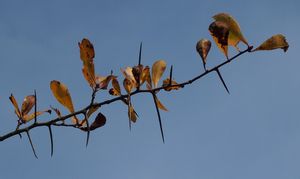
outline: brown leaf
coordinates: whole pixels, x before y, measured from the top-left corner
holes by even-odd
[[[106,118],[102,113],[98,113],[98,114],[95,119],[93,123],[89,126],[89,129],[91,131],[103,126],[106,124]],[[80,128],[84,131],[88,131],[88,128],[86,127],[85,127]]]
[[[81,44],[79,41],[78,43],[80,50],[80,57],[82,61],[87,61],[93,59],[95,56],[94,48],[92,43],[87,39],[83,38],[85,39],[82,39]]]
[[[204,64],[206,64],[206,58],[210,50],[211,46],[211,42],[207,39],[202,39],[200,40],[199,40],[196,46],[196,49],[199,54],[201,57]]]
[[[33,112],[34,113],[24,115],[23,117],[22,115],[21,121],[25,123],[30,121],[35,118],[35,113]],[[50,114],[51,112],[51,110],[46,110],[44,111],[38,111],[36,112],[36,116],[42,115],[42,114],[46,113],[46,112]]]
[[[164,80],[163,83],[163,87],[165,87],[164,90],[166,91],[177,90],[181,88],[180,86],[172,86],[174,87],[169,86],[170,84],[170,79],[168,78]],[[171,85],[178,85],[178,83],[176,81],[172,80],[171,83]]]
[[[286,40],[285,36],[282,35],[282,34],[279,34],[275,35],[268,39],[264,42],[258,47],[254,50],[252,51],[267,50],[272,50],[280,48],[285,52],[288,50],[289,46],[288,42]]]
[[[25,97],[23,102],[22,104],[21,111],[21,115],[23,116],[29,113],[32,108],[35,104],[35,97],[34,95],[30,95]]]
[[[225,55],[228,60],[228,42],[229,30],[228,25],[225,24],[225,23],[217,21],[214,22],[209,25],[209,30],[214,40],[218,47]]]
[[[166,68],[166,62],[163,60],[159,60],[155,62],[154,63],[152,66],[152,79],[154,87],[156,88],[160,79],[164,72]]]
[[[151,79],[150,70],[149,66],[147,66],[143,69],[141,77],[141,85],[144,84],[145,80],[147,82],[147,86],[149,86],[148,88],[152,89],[152,84]]]
[[[16,100],[13,95],[12,93],[11,96],[9,98],[15,109],[15,112],[19,119],[20,117],[21,119],[21,113],[19,109],[18,104]]]
[[[131,103],[128,105],[128,116],[131,121],[135,123],[137,120],[137,116],[135,111]]]
[[[127,93],[130,94],[133,88],[133,86],[132,81],[126,78],[125,78],[123,82],[123,85]]]
[[[157,104],[157,107],[162,110],[167,111],[168,111],[168,110],[160,101],[155,94],[155,100]]]

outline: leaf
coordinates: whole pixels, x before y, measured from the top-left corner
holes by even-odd
[[[75,112],[74,107],[73,105],[71,96],[67,87],[67,86],[60,82],[55,80],[54,80],[50,82],[50,87],[53,94],[57,101],[69,110],[70,113],[74,113]],[[74,116],[74,118],[72,120],[73,123],[78,123],[78,119]]]
[[[92,43],[87,39],[83,38],[85,39],[82,39],[81,44],[79,41],[78,43],[80,50],[80,57],[82,61],[87,61],[93,59],[95,56],[94,48]]]
[[[116,78],[116,76],[110,75],[105,77],[97,76],[96,77],[96,82],[97,88],[103,89],[107,89],[108,86],[110,81],[114,78]]]
[[[240,29],[240,27],[237,21],[230,15],[226,13],[220,13],[213,16],[213,18],[217,21],[225,23],[228,26],[229,30],[228,45],[230,45],[236,47],[238,50],[237,44],[241,41],[247,45],[248,46],[249,46],[247,41],[243,35]]]
[[[177,90],[181,88],[180,86],[172,86],[174,87],[169,86],[170,84],[170,78],[168,78],[163,81],[163,85],[161,86],[165,87],[164,90],[166,91]],[[178,83],[176,81],[172,80],[171,83],[171,85],[178,85]]]
[[[137,85],[141,85],[141,77],[143,69],[143,65],[137,65],[139,66],[134,66],[132,69],[132,73],[136,82],[137,82]]]
[[[81,126],[85,126],[87,123],[86,119],[87,121],[93,113],[97,111],[100,107],[101,106],[91,106],[91,107],[88,111],[86,115],[86,118],[83,120],[82,120],[80,124]]]
[[[23,101],[21,109],[21,115],[23,116],[27,114],[28,114],[35,104],[35,100],[36,100],[34,95],[28,95],[30,96],[26,96]]]
[[[47,110],[43,111],[38,111],[36,112],[36,116],[35,115],[34,111],[33,113],[22,116],[22,122],[26,123],[27,122],[28,122],[35,118],[37,116],[41,115],[47,112],[48,113],[50,114],[51,112],[51,110]]]
[[[125,78],[123,82],[123,85],[127,93],[130,94],[133,88],[133,86],[132,81],[126,78]]]
[[[117,79],[115,78],[113,78],[112,81],[112,85],[113,89],[112,87],[109,91],[110,94],[116,96],[120,96],[121,95],[121,91],[119,83]]]
[[[80,57],[83,62],[83,65],[82,72],[86,80],[92,88],[95,88],[96,82],[94,64],[93,59],[95,56],[93,44],[87,39],[83,39],[81,43],[78,43],[80,50]]]
[[[89,126],[89,129],[91,131],[103,126],[106,124],[106,118],[102,113],[98,113],[98,114],[95,119],[93,123]],[[84,131],[88,131],[88,128],[86,127],[85,127],[80,128]]]
[[[205,66],[206,62],[206,58],[210,50],[211,46],[211,42],[207,39],[202,39],[198,41],[196,47],[197,52],[198,52],[202,59],[204,66],[205,70],[206,68]]]
[[[125,78],[131,81],[132,85],[136,86],[136,81],[132,71],[132,68],[131,67],[127,67],[124,71],[124,69],[121,69],[121,71]]]
[[[262,43],[260,46],[253,50],[253,51],[264,50],[272,50],[280,48],[285,52],[288,50],[289,46],[288,42],[286,40],[285,36],[284,36],[281,34],[276,34],[278,35],[274,35]]]
[[[16,100],[13,95],[12,93],[11,96],[9,98],[15,109],[15,112],[19,119],[20,117],[21,119],[21,113],[19,109],[18,104]]]
[[[147,66],[143,69],[141,77],[141,85],[145,83],[143,82],[147,82],[148,90],[149,88],[152,89],[152,84],[151,79],[150,70],[149,66]]]
[[[137,120],[137,116],[135,111],[131,103],[128,105],[128,116],[131,121],[135,123]]]
[[[152,66],[152,80],[155,88],[157,87],[158,83],[166,68],[166,62],[163,60],[159,60],[155,62],[154,63]]]
[[[155,97],[154,97],[158,108],[165,111],[169,111],[168,110],[160,101],[155,94]]]
[[[212,23],[211,23],[209,27],[209,30],[213,38],[219,49],[223,52],[227,59],[228,59],[228,43],[229,29],[227,25],[225,23],[216,21]]]

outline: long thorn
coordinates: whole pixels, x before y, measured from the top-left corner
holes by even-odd
[[[172,81],[173,69],[173,65],[171,65],[169,79],[170,79],[169,84],[170,87],[172,85]]]
[[[141,61],[142,53],[142,41],[140,44],[139,54],[139,58],[138,65],[141,65]]]
[[[51,148],[51,158],[53,155],[53,138],[52,129],[50,125],[48,126],[50,138]]]
[[[218,68],[217,67],[216,71],[223,85],[228,93],[229,95],[230,93],[226,85],[225,81],[224,81],[220,72]]]
[[[206,63],[203,62],[203,66],[205,71],[207,71],[206,67]]]
[[[29,132],[30,131],[26,131],[26,133],[28,137],[31,147],[35,157],[38,159],[37,155],[36,154],[35,149],[32,142]]]
[[[162,125],[161,118],[158,106],[156,101],[156,97],[155,93],[152,93],[153,99],[155,104],[156,110],[158,117],[160,128],[162,138],[163,142],[164,143],[165,143],[164,134]]]

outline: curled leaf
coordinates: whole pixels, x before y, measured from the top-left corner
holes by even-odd
[[[226,24],[229,30],[228,42],[228,46],[229,45],[236,47],[238,50],[237,44],[241,41],[247,45],[248,46],[249,46],[247,41],[243,35],[240,29],[240,27],[238,23],[230,14],[224,13],[220,13],[213,16],[213,17],[215,20]]]
[[[15,109],[15,112],[19,119],[20,117],[21,119],[21,113],[19,109],[19,107],[17,102],[12,93],[11,96],[9,98]]]
[[[196,47],[197,52],[198,52],[202,59],[204,65],[205,63],[206,65],[206,58],[210,50],[211,46],[211,42],[207,39],[202,39],[198,41]]]
[[[89,131],[91,131],[103,126],[106,124],[106,118],[102,113],[98,113],[98,114],[95,119],[93,123],[89,126]],[[82,127],[81,130],[86,131],[88,131],[88,128],[86,127]]]
[[[59,118],[62,117],[61,114],[60,110],[51,106],[50,107],[56,114]]]
[[[106,77],[96,76],[96,84],[97,88],[103,89],[107,89],[108,86],[110,81],[114,78],[116,78],[116,76],[110,75]]]
[[[121,95],[121,91],[119,83],[117,79],[115,78],[113,78],[112,81],[112,87],[109,91],[110,94],[116,96],[120,96]]]
[[[275,35],[271,37],[262,43],[260,46],[253,50],[253,51],[264,50],[272,50],[280,48],[285,52],[288,50],[289,46],[288,42],[286,40],[285,36],[282,35],[282,34],[279,34]]]
[[[23,101],[21,108],[21,115],[23,116],[29,113],[32,108],[35,104],[35,100],[36,100],[34,95],[28,95],[30,96],[26,96]]]
[[[132,69],[132,73],[136,82],[137,82],[137,86],[141,84],[141,78],[143,69],[143,65],[137,65],[139,66],[134,66]]]
[[[228,59],[228,42],[229,30],[228,26],[224,23],[222,22],[216,21],[212,23],[211,23],[209,27],[209,30],[213,38],[219,49],[223,52],[227,59]]]
[[[163,60],[159,60],[155,62],[154,63],[152,66],[152,79],[154,87],[156,88],[160,79],[164,72],[166,68],[166,62]]]
[[[165,87],[164,90],[166,91],[177,90],[181,88],[180,86],[172,86],[174,87],[168,85],[178,85],[178,83],[177,82],[173,80],[170,82],[170,78],[168,78],[164,80],[163,83],[163,87]]]
[[[67,86],[60,82],[56,80],[54,80],[50,82],[50,87],[53,94],[57,101],[69,110],[70,113],[74,113],[75,112],[71,96],[67,87]],[[72,120],[73,123],[78,123],[78,120],[75,116]]]

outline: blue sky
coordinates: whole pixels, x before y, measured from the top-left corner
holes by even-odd
[[[60,80],[69,87],[76,109],[80,109],[88,104],[91,92],[81,73],[82,64],[80,60],[77,42],[86,37],[93,42],[96,52],[95,65],[98,74],[107,75],[112,70],[121,77],[119,69],[137,64],[139,43],[143,40],[143,64],[150,65],[158,59],[164,59],[169,65],[174,65],[174,77],[179,83],[203,72],[201,60],[195,49],[196,42],[201,38],[211,38],[207,29],[212,20],[213,15],[220,12],[230,13],[238,20],[244,35],[250,44],[256,46],[274,34],[283,33],[291,46],[286,54],[281,50],[252,53],[243,55],[236,61],[220,69],[231,93],[227,95],[216,74],[210,74],[193,85],[172,93],[160,92],[159,97],[170,112],[161,112],[165,134],[166,143],[162,144],[157,118],[151,96],[143,95],[133,97],[133,103],[140,117],[130,133],[129,131],[126,107],[118,102],[100,109],[108,119],[106,126],[92,133],[89,147],[85,147],[85,134],[76,130],[60,128],[54,128],[54,156],[50,158],[50,144],[46,127],[32,131],[32,136],[39,158],[35,160],[27,139],[15,137],[0,143],[0,178],[100,178],[151,179],[155,178],[192,179],[205,178],[209,179],[264,178],[280,179],[284,178],[295,179],[300,177],[299,167],[300,161],[300,122],[299,108],[300,104],[299,55],[299,1],[294,0],[278,1],[265,0],[257,1],[239,1],[235,0],[223,1],[168,1],[126,1],[61,1],[57,0],[49,1],[1,0],[0,5],[0,75],[0,135],[14,129],[17,120],[8,98],[12,92],[19,101],[37,89],[40,109],[46,109],[51,105],[59,107],[63,113],[68,112],[53,99],[49,86],[51,80]],[[213,42],[212,50],[208,56],[208,69],[224,61],[224,57]],[[97,95],[97,101],[111,98],[105,91]],[[55,117],[46,115],[39,120],[45,120]],[[231,48],[229,55],[237,53]]]

